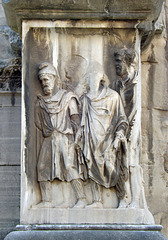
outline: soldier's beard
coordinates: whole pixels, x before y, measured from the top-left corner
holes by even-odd
[[[52,90],[47,86],[43,88],[44,94],[46,95],[50,95],[52,92]]]
[[[121,74],[122,76],[122,68],[119,66],[117,66],[116,69],[116,74],[120,76]]]

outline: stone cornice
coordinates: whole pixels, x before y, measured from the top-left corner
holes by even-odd
[[[116,1],[112,0],[52,0],[38,0],[34,1],[30,0],[2,0],[8,24],[14,31],[21,33],[21,23],[23,19],[30,20],[30,19],[57,20],[79,19],[83,19],[114,20],[137,20],[150,22],[154,22],[158,17],[160,13],[163,1],[164,0],[141,0],[137,1],[123,0]]]

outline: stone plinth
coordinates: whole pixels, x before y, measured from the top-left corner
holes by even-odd
[[[63,239],[68,240],[79,240],[77,239],[83,240],[87,239],[100,240],[102,239],[107,240],[123,240],[127,239],[132,240],[140,240],[144,239],[153,240],[167,240],[160,232],[162,227],[160,225],[156,226],[151,225],[147,226],[143,225],[33,225],[27,226],[17,226],[17,231],[10,233],[4,240],[28,240],[32,239],[41,240],[41,239],[46,240],[56,240],[54,239],[61,240]]]
[[[41,208],[39,213],[39,208],[32,208],[29,214],[29,215],[22,216],[22,223],[25,224],[29,223],[36,224],[42,224],[45,222],[46,224],[50,223],[65,224],[63,223],[70,224],[68,223],[75,224],[73,223],[80,224],[97,224],[98,221],[101,224],[150,224],[154,223],[153,218],[149,211],[147,211],[143,209],[91,209],[87,208],[83,209],[77,209],[71,208],[67,209],[49,208]]]

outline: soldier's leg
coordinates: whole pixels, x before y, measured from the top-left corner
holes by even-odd
[[[130,179],[128,179],[125,183],[125,187],[126,193],[124,197],[124,198],[119,201],[119,205],[118,208],[126,208],[130,202],[131,201],[131,197],[130,184]]]
[[[65,136],[69,142],[67,150],[62,148],[62,150],[64,158],[64,164],[66,169],[68,181],[70,181],[76,197],[77,198],[77,202],[74,207],[79,208],[83,208],[85,207],[87,203],[86,201],[86,197],[82,180],[80,178],[77,165],[77,157],[74,146],[73,142],[70,140]]]
[[[72,188],[74,189],[75,195],[77,199],[77,202],[74,207],[77,208],[83,208],[87,205],[86,196],[84,190],[83,183],[81,179],[75,179],[71,181]]]
[[[47,181],[40,181],[39,183],[41,194],[41,202],[36,206],[41,207],[52,207],[51,204],[52,198],[51,194],[52,196],[51,187],[51,182]]]
[[[51,182],[47,181],[45,181],[47,182],[43,181],[39,183],[40,185],[41,195],[42,199],[40,200],[47,202],[51,202],[52,199],[51,194]]]
[[[94,208],[101,208],[103,207],[102,202],[102,194],[101,189],[102,187],[98,184],[92,180],[90,181],[91,183],[91,188],[93,199],[93,203],[87,206],[87,207]]]

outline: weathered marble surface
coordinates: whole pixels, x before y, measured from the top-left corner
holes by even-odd
[[[58,207],[56,208],[41,208],[39,213],[39,208],[37,207],[33,207],[29,212],[26,219],[23,215],[22,220],[22,224],[28,224],[26,223],[37,224],[42,224],[44,223],[49,224],[53,223],[58,224],[87,224],[124,224],[154,224],[154,222],[152,222],[152,216],[149,216],[149,214],[146,210],[142,209],[129,209],[103,208],[105,209],[92,208],[78,209],[72,208],[62,209]]]
[[[21,32],[21,23],[22,19],[51,19],[55,20],[62,19],[102,19],[125,20],[129,20],[138,19],[142,21],[144,20],[150,22],[155,21],[158,17],[162,6],[163,0],[152,0],[144,1],[146,0],[137,1],[133,3],[128,0],[122,0],[118,1],[110,0],[106,1],[98,0],[58,0],[42,1],[40,0],[31,2],[24,0],[25,1],[11,0],[9,1],[3,0],[3,6],[5,10],[8,24],[13,30]]]
[[[144,170],[145,189],[148,202],[148,205],[154,216],[156,224],[162,223],[163,227],[163,234],[168,238],[168,219],[167,215],[168,211],[167,199],[168,195],[168,173],[167,169],[168,155],[167,138],[168,140],[168,101],[167,94],[168,90],[167,67],[167,21],[164,16],[167,15],[168,6],[168,2],[167,0],[161,14],[160,23],[163,23],[165,27],[162,34],[156,34],[148,49],[145,50],[142,54],[142,166]]]
[[[9,26],[7,26],[5,15],[2,5],[2,1],[0,1],[0,91],[10,91],[8,92],[19,90],[20,92],[21,86],[21,41],[18,34],[12,30]]]
[[[160,132],[155,132],[155,146],[159,146],[151,149],[151,145],[148,151],[147,146],[150,144],[154,129],[167,129],[166,121],[167,107],[166,109],[167,103],[166,94],[159,94],[166,90],[167,82],[166,63],[165,58],[166,50],[165,52],[166,42],[166,35],[162,34],[162,35],[158,34],[154,39],[152,43],[155,43],[146,52],[142,53],[142,57],[143,63],[142,70],[143,78],[142,76],[143,86],[144,86],[142,91],[143,97],[143,104],[150,103],[151,105],[151,98],[156,100],[158,105],[159,103],[159,108],[154,110],[156,110],[154,115],[148,106],[143,107],[143,122],[142,126],[143,134],[143,153],[142,164],[144,172],[145,183],[148,183],[145,188],[148,204],[152,213],[154,214],[156,223],[161,223],[164,227],[163,231],[166,236],[167,232],[167,197],[166,195],[167,189],[166,185],[167,181],[167,165],[166,163],[167,157],[166,153],[163,154],[167,148],[165,144],[165,139],[167,138],[166,131]],[[159,76],[151,79],[148,83],[158,83],[156,89],[154,90],[158,92],[156,96],[149,94],[148,86],[146,86],[146,80],[148,76],[153,76],[152,73],[154,70]],[[155,65],[158,65],[153,57],[153,48],[155,51],[158,49],[155,57],[161,64],[156,69]],[[147,117],[149,114],[150,111],[150,119],[152,118],[154,122],[153,128],[149,130],[149,122],[152,122]],[[154,167],[155,173],[151,178],[151,171]],[[153,155],[157,157],[157,161],[153,161]],[[165,71],[160,71],[160,68],[164,66]],[[149,75],[146,74],[150,68],[154,69],[148,73]],[[161,119],[163,119],[163,125],[160,126]],[[157,90],[161,87],[159,86],[165,86],[159,91]],[[150,185],[150,191],[148,194],[148,185]],[[143,58],[144,54],[146,56],[144,60]],[[162,78],[160,78],[161,72],[162,74]],[[160,101],[160,99],[164,99],[164,101]],[[12,220],[8,219],[8,223]],[[164,11],[161,15],[164,16]],[[166,5],[164,9],[167,9]],[[12,109],[15,107],[11,107],[11,111]],[[163,159],[160,162],[159,159]],[[148,98],[145,97],[148,96]]]
[[[23,238],[27,240],[31,238],[32,239],[39,239],[43,238],[44,240],[48,239],[50,240],[59,239],[61,240],[63,238],[69,240],[69,239],[76,240],[80,238],[81,240],[88,239],[102,239],[109,240],[111,239],[122,240],[126,239],[135,240],[147,239],[152,240],[167,240],[160,232],[160,226],[156,226],[148,225],[150,226],[138,225],[92,225],[87,224],[83,225],[50,225],[18,226],[17,231],[10,233],[4,240],[22,240]]]
[[[123,44],[129,48],[134,48],[138,55],[139,60],[140,37],[136,29],[136,25],[134,22],[88,21],[37,21],[23,21],[23,47],[24,51],[23,60],[23,85],[24,83],[22,121],[23,125],[22,134],[22,190],[21,213],[21,222],[25,224],[33,222],[33,215],[37,216],[36,221],[40,223],[46,222],[42,216],[44,210],[44,215],[48,217],[47,223],[58,223],[60,218],[53,218],[52,214],[59,216],[64,216],[64,221],[74,223],[81,223],[90,221],[96,223],[96,221],[107,222],[118,222],[123,221],[118,217],[122,211],[130,212],[130,218],[123,220],[125,223],[147,223],[145,224],[153,223],[153,218],[147,208],[143,188],[142,171],[139,166],[140,136],[140,115],[141,109],[140,96],[140,70],[137,75],[132,64],[128,71],[131,75],[125,75],[131,81],[136,74],[135,82],[136,88],[134,92],[134,97],[135,113],[126,114],[130,122],[134,120],[136,124],[131,127],[132,131],[132,139],[136,136],[135,141],[129,140],[134,146],[129,145],[129,162],[125,166],[130,175],[133,180],[128,180],[127,195],[127,199],[121,207],[126,209],[116,209],[119,203],[119,199],[123,197],[124,182],[120,181],[121,187],[116,185],[107,185],[95,178],[94,172],[88,171],[89,180],[82,183],[86,197],[82,193],[82,198],[86,198],[87,204],[83,205],[84,211],[77,209],[71,210],[72,207],[79,207],[78,202],[78,194],[74,194],[75,186],[70,182],[78,177],[64,179],[60,177],[60,173],[56,176],[59,180],[54,180],[47,175],[47,180],[39,179],[39,171],[37,171],[38,153],[38,149],[43,149],[43,147],[38,139],[38,134],[37,127],[43,131],[44,143],[47,139],[43,130],[39,127],[40,121],[35,127],[36,120],[33,113],[36,110],[35,103],[37,95],[41,102],[40,106],[49,106],[51,115],[54,110],[54,98],[57,99],[57,94],[70,90],[74,92],[74,98],[80,98],[84,93],[90,102],[96,104],[95,98],[102,99],[107,90],[107,96],[119,96],[116,92],[110,89],[114,87],[116,79],[121,76],[116,76],[114,52],[123,48]],[[44,66],[39,72],[39,64],[44,65],[44,61],[52,63],[59,74],[62,86],[65,90],[57,90],[55,95],[53,95],[53,85],[50,92],[46,92],[50,89],[43,81],[54,78],[48,75],[54,73],[50,70],[46,75]],[[83,124],[85,117],[83,113],[86,109],[84,107],[79,112],[81,111],[81,127],[83,127],[85,134],[84,138],[87,139],[86,122]],[[90,70],[83,74],[84,65],[81,65],[80,58],[85,59]],[[91,215],[90,220],[81,216],[90,211],[86,207],[90,208]],[[83,151],[84,157],[88,158],[87,154],[84,150],[89,142],[85,139]],[[48,198],[43,197],[43,189],[42,185],[47,184],[45,194]],[[115,135],[120,136],[124,143],[124,132],[120,132]],[[80,56],[76,65],[74,61],[74,56]],[[49,122],[46,122],[49,130],[53,134]],[[67,102],[69,111],[71,112],[71,103]],[[37,78],[39,73],[42,84],[42,86]],[[101,90],[97,89],[100,84],[100,80],[102,81]],[[59,142],[62,137],[60,134],[60,138],[55,146],[59,146]],[[140,62],[137,60],[136,63],[138,70]],[[136,153],[132,154],[131,149],[136,149]],[[91,179],[96,181],[93,188]],[[115,146],[118,152],[119,141]],[[48,180],[51,182],[50,187],[47,182],[41,183]],[[80,100],[83,104],[87,105],[85,100]],[[134,197],[129,191],[135,191]],[[137,182],[134,178],[133,175],[137,175]],[[134,112],[132,106],[129,112]],[[109,127],[106,121],[104,127]],[[88,82],[85,83],[85,75]],[[96,79],[92,83],[90,79]],[[126,113],[122,113],[123,119],[125,114]],[[63,122],[69,119],[64,118]],[[100,155],[95,155],[95,159],[99,156]],[[89,151],[93,151],[92,146]],[[134,181],[136,186],[132,185]],[[40,75],[40,71],[44,73]],[[101,208],[96,210],[93,208]],[[60,129],[59,134],[62,133]],[[127,126],[127,120],[125,122]]]
[[[18,35],[12,30],[7,26],[5,15],[2,5],[2,1],[0,0],[0,239],[3,240],[5,236],[8,232],[12,231],[17,223],[18,225],[20,216],[19,217],[20,193],[20,146],[21,138],[20,140],[21,124],[21,98],[20,93],[16,93],[16,82],[21,85],[21,73],[18,79],[10,78],[10,73],[12,72],[14,65],[10,64],[20,57],[21,50],[21,46]],[[7,69],[11,71],[2,71],[6,68]]]
[[[20,140],[21,142],[20,136],[20,132],[21,118],[20,120],[21,112],[20,101],[21,99],[20,94],[13,96],[10,92],[6,93],[2,92],[0,94],[0,156],[0,214],[0,239],[4,239],[5,235],[9,232],[12,231],[16,224],[18,224],[20,219],[20,211],[19,207],[20,203]]]

